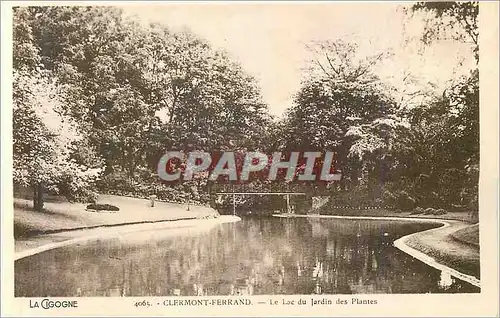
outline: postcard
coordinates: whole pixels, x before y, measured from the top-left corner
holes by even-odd
[[[11,1],[2,4],[2,315],[41,317],[80,316],[211,316],[244,317],[324,316],[383,317],[499,316],[498,235],[499,58],[498,2],[215,2],[63,2],[33,2]]]

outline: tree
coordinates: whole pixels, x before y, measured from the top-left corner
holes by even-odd
[[[429,45],[433,40],[449,37],[455,40],[472,43],[473,47],[473,51],[477,63],[479,60],[479,44],[478,40],[479,36],[478,25],[479,3],[476,1],[463,2],[443,1],[438,1],[434,2],[419,2],[411,7],[412,12],[424,11],[431,12],[436,19],[426,20],[421,39],[424,44]]]
[[[395,155],[400,163],[399,174],[404,178],[408,178],[413,181],[412,192],[428,205],[430,200],[449,206],[454,205],[462,205],[477,209],[477,191],[477,172],[479,164],[479,101],[478,72],[474,71],[470,76],[457,79],[443,95],[432,103],[413,110],[409,115],[411,129],[400,135],[398,142],[395,146]]]
[[[295,99],[295,104],[288,113],[285,122],[284,133],[289,136],[286,147],[290,149],[305,150],[323,150],[328,149],[336,153],[337,165],[342,171],[344,178],[352,185],[356,185],[360,176],[362,164],[359,158],[349,155],[352,147],[356,147],[357,138],[353,132],[353,125],[372,123],[394,113],[395,103],[390,93],[390,88],[384,86],[373,72],[373,67],[387,56],[383,53],[378,53],[371,56],[364,56],[360,54],[357,45],[353,43],[338,40],[316,43],[309,48],[316,54],[308,71],[308,75]]]
[[[45,189],[59,192],[61,184],[69,180],[70,192],[74,193],[83,191],[98,173],[100,169],[93,169],[78,162],[71,156],[75,151],[75,143],[81,140],[82,136],[78,132],[76,124],[69,118],[60,114],[62,100],[59,96],[64,94],[61,87],[51,81],[42,73],[28,73],[16,71],[14,75],[13,142],[14,182],[21,185],[33,187],[34,193],[33,205],[35,210],[43,211],[43,196]]]
[[[143,182],[144,168],[149,169],[149,174],[154,174],[159,160],[166,150],[200,150],[252,148],[259,147],[266,123],[270,121],[258,87],[254,79],[247,75],[239,64],[231,60],[226,53],[212,48],[209,43],[190,32],[173,32],[163,25],[143,25],[132,19],[125,18],[121,10],[111,7],[28,7],[15,9],[17,69],[32,72],[38,67],[58,79],[59,86],[64,87],[65,98],[58,109],[60,115],[77,123],[80,131],[85,137],[80,143],[89,149],[96,149],[98,156],[103,158],[105,167],[104,177],[113,175],[115,171],[129,180]],[[80,149],[72,156],[92,161],[93,151],[87,152]]]
[[[13,40],[14,38],[13,47],[13,69],[35,70],[38,67],[40,62],[39,49],[34,42],[33,29],[31,24],[32,22],[32,17],[28,8],[24,8],[14,7],[13,26]]]
[[[469,75],[450,80],[447,89],[439,96],[408,112],[407,116],[412,128],[401,136],[395,150],[401,167],[407,167],[399,172],[405,177],[413,180],[412,191],[425,202],[437,202],[448,206],[461,204],[477,211],[477,190],[479,163],[479,73],[477,68],[470,71]],[[432,19],[427,19],[421,37],[422,45],[429,46],[434,41],[446,38],[465,43],[470,43],[477,64],[479,60],[478,24],[479,2],[419,2],[411,7],[411,14],[424,13]]]

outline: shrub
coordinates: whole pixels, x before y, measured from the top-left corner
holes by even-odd
[[[49,192],[63,196],[70,202],[94,203],[97,197],[97,192],[93,189],[95,189],[94,182],[89,179],[85,179],[84,177],[80,178],[73,176],[64,176],[58,183],[54,190]]]
[[[127,173],[119,171],[115,171],[115,172],[105,175],[98,183],[100,189],[105,190],[113,190],[120,193],[134,192],[136,188],[135,183],[133,179],[129,177]]]
[[[397,197],[396,204],[398,208],[404,211],[410,211],[414,208],[416,203],[415,199],[410,196],[406,191],[401,191],[398,195]]]
[[[98,197],[98,193],[92,190],[86,190],[88,191],[83,191],[75,195],[68,198],[69,201],[75,202],[94,203],[96,202]]]
[[[424,215],[434,215],[436,210],[432,208],[427,208],[426,210],[425,208]]]
[[[409,214],[413,215],[418,214],[423,214],[425,213],[425,209],[424,209],[421,207],[417,207]]]
[[[115,206],[108,204],[91,204],[86,207],[88,210],[107,211],[119,211],[119,208]]]
[[[439,209],[434,211],[434,215],[443,215],[447,213],[447,211],[443,209]]]

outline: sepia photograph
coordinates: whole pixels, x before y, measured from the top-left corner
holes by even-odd
[[[389,2],[241,3],[178,2],[54,4],[20,3],[8,8],[12,17],[12,84],[11,107],[12,174],[6,177],[12,185],[12,219],[6,226],[13,228],[13,297],[29,299],[29,308],[75,308],[79,297],[146,297],[135,306],[258,306],[275,300],[256,301],[252,296],[303,295],[308,307],[342,304],[343,300],[329,296],[346,294],[349,306],[378,304],[369,295],[480,294],[482,290],[483,214],[480,210],[480,159],[480,60],[480,2]],[[156,304],[147,297],[163,297]],[[210,300],[211,296],[235,296]]]

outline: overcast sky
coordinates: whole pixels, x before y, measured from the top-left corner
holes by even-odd
[[[389,3],[316,3],[312,4],[298,3],[278,4],[250,3],[212,4],[186,3],[180,4],[167,4],[131,5],[124,6],[125,13],[137,16],[145,21],[160,22],[174,29],[188,28],[211,43],[215,48],[223,48],[242,64],[246,71],[256,77],[260,84],[264,99],[268,104],[272,114],[279,116],[292,104],[292,97],[299,89],[302,76],[301,70],[310,57],[304,45],[313,40],[320,40],[341,38],[357,42],[367,55],[380,50],[392,49],[396,55],[381,68],[380,72],[396,85],[401,81],[398,75],[403,68],[411,70],[412,74],[425,77],[431,81],[442,82],[450,78],[461,56],[468,55],[467,65],[474,61],[470,52],[464,53],[462,46],[452,42],[442,43],[430,50],[424,58],[411,48],[402,49],[402,41],[404,14],[397,4]],[[418,25],[413,32],[418,32]]]

